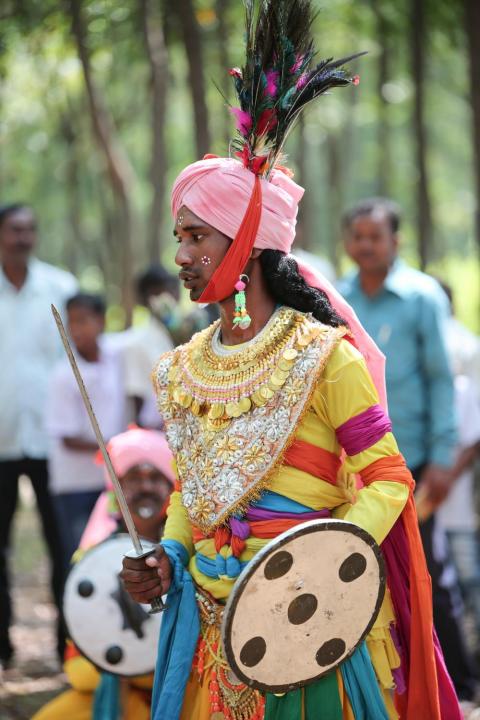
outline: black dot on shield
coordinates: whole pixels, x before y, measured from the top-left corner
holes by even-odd
[[[78,593],[81,597],[86,598],[92,595],[94,591],[94,587],[93,583],[89,580],[86,579],[79,582],[77,588]]]
[[[316,653],[316,660],[319,665],[323,667],[328,666],[334,663],[344,654],[346,647],[345,642],[339,638],[334,638],[324,643]]]
[[[317,598],[312,594],[305,593],[295,598],[290,604],[288,608],[288,618],[291,624],[298,625],[304,623],[312,617],[316,610],[318,605]]]
[[[351,582],[359,578],[365,572],[367,565],[367,561],[364,555],[357,553],[353,553],[344,560],[339,569],[339,578],[344,582]]]
[[[108,663],[114,665],[118,664],[122,660],[123,656],[123,651],[119,646],[113,645],[106,650],[105,654],[105,658]]]
[[[264,574],[266,579],[270,580],[279,578],[286,574],[289,571],[293,564],[293,557],[288,551],[279,551],[272,556],[267,562],[264,569]]]
[[[253,667],[259,663],[265,655],[266,649],[266,643],[263,637],[258,636],[253,638],[252,638],[245,643],[240,652],[240,659],[242,664],[248,667]]]

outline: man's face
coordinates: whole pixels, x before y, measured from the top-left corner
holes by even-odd
[[[141,533],[143,525],[153,522],[159,522],[166,502],[172,490],[172,485],[159,469],[149,463],[142,463],[131,468],[119,479],[128,505],[138,529]]]
[[[10,260],[27,260],[36,243],[37,233],[36,221],[31,208],[20,208],[7,216],[0,225],[0,253],[3,261]]]
[[[68,329],[75,346],[80,353],[88,353],[96,348],[98,336],[103,332],[105,323],[103,315],[94,312],[89,308],[73,305],[67,312]]]
[[[230,239],[203,221],[185,206],[179,210],[174,231],[179,246],[175,258],[175,263],[182,268],[178,277],[184,282],[184,287],[190,291],[190,298],[193,302],[199,299],[214,272],[223,259],[231,243]]]
[[[383,212],[358,216],[345,231],[345,249],[350,258],[359,266],[360,270],[366,273],[383,273],[387,272],[396,256],[398,244],[398,237],[392,230],[388,219]]]

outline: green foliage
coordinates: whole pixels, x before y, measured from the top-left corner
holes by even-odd
[[[71,32],[70,4],[44,0],[2,3],[0,38],[0,203],[21,199],[31,203],[38,213],[41,230],[40,254],[45,259],[70,268],[90,282],[104,283],[112,302],[119,302],[115,223],[117,211],[105,173],[104,159],[94,139],[81,66]],[[334,0],[323,7],[312,26],[320,57],[339,56],[366,50],[370,54],[354,62],[350,69],[361,75],[361,85],[327,97],[306,113],[302,134],[295,130],[286,148],[292,166],[303,173],[296,178],[308,185],[308,217],[304,219],[310,247],[338,262],[341,252],[339,237],[339,214],[345,206],[366,195],[388,192],[403,205],[406,252],[415,257],[415,219],[418,176],[413,149],[412,118],[413,87],[409,57],[409,4],[389,0],[356,2]],[[428,24],[425,96],[429,172],[434,224],[432,260],[458,289],[460,314],[478,330],[478,276],[474,239],[475,194],[472,167],[471,113],[468,95],[468,66],[460,0],[424,0]],[[146,231],[152,190],[149,179],[152,146],[150,74],[142,28],[141,3],[136,0],[84,0],[82,4],[88,31],[87,39],[95,82],[114,121],[115,132],[136,174],[131,190],[135,221],[134,254],[135,271],[146,263]],[[230,67],[241,64],[243,55],[243,8],[240,0],[193,0],[203,44],[212,151],[224,155],[227,109],[214,81],[228,94],[227,68],[220,64],[219,8],[224,7],[228,39],[224,46]],[[181,167],[195,159],[192,104],[182,35],[172,3],[164,0],[165,31],[169,57],[169,73],[166,130],[168,188]],[[163,258],[172,267],[173,246],[167,196],[162,220]],[[386,81],[379,87],[380,58],[389,60]],[[230,119],[230,137],[235,133]],[[380,180],[386,170],[386,183]]]

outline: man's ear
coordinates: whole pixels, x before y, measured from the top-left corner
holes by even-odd
[[[258,258],[264,250],[257,248],[253,248],[250,257],[250,259],[254,260]]]

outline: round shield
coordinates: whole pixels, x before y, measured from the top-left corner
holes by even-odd
[[[162,614],[149,615],[149,605],[141,605],[132,600],[124,588],[119,576],[122,566],[122,558],[133,546],[128,534],[118,534],[90,549],[72,568],[66,582],[63,609],[69,635],[82,654],[102,670],[124,676],[135,676],[154,672]],[[153,545],[143,539],[142,544],[146,551]]]
[[[369,534],[352,523],[329,519],[306,522],[286,531],[270,542],[255,556],[237,579],[225,608],[222,624],[222,637],[226,657],[234,673],[246,684],[256,689],[276,693],[283,693],[313,682],[332,670],[351,655],[370,630],[378,614],[385,593],[385,572],[380,548]]]

